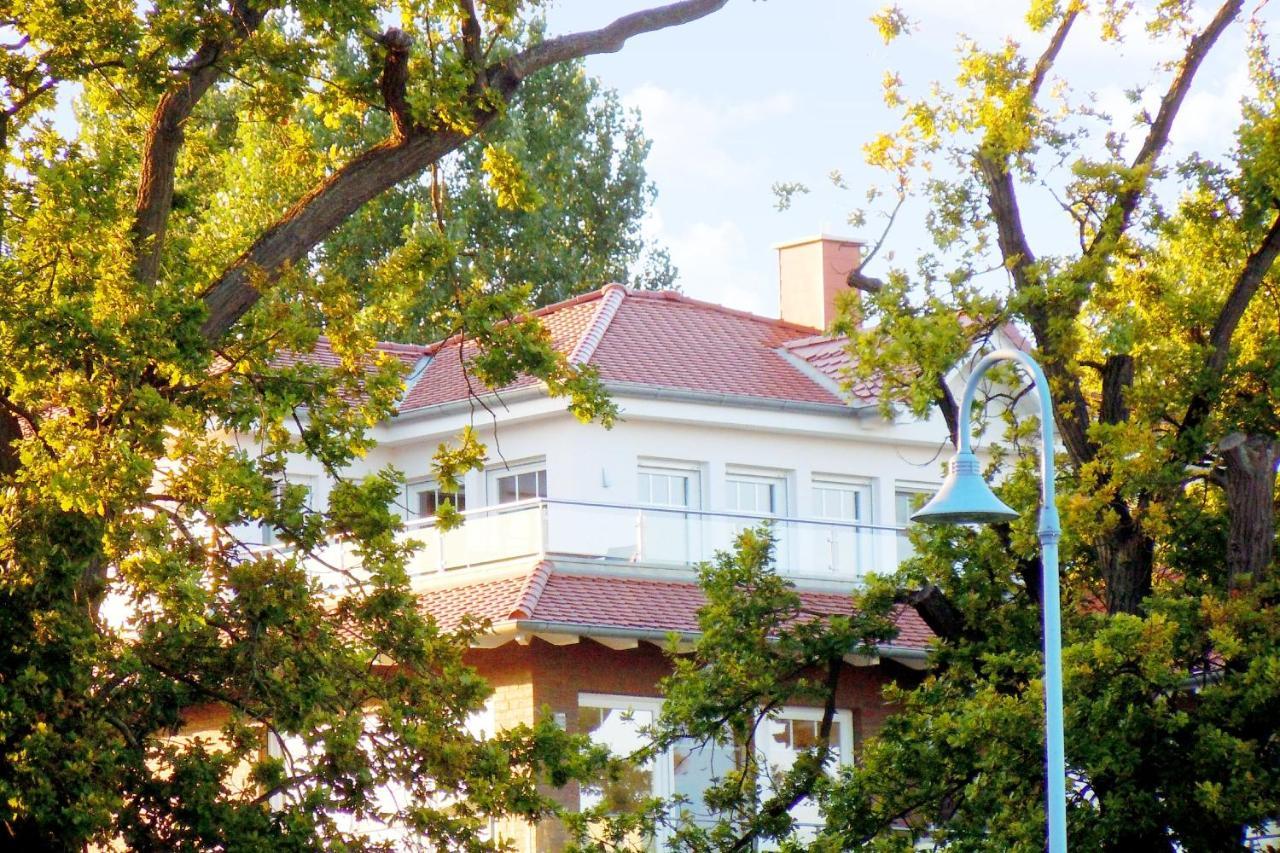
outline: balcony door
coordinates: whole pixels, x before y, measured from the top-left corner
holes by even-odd
[[[753,518],[730,518],[728,541],[715,543],[717,548],[731,547],[738,533],[748,527],[757,525],[760,520],[787,515],[788,502],[785,477],[731,470],[726,477],[726,508],[736,515],[749,516]],[[792,556],[794,533],[786,521],[779,521],[772,526],[775,539],[775,563],[779,571],[786,573],[793,570]]]
[[[806,551],[810,554],[811,569],[818,572],[829,572],[844,576],[856,576],[872,569],[873,542],[871,529],[851,526],[872,524],[870,484],[861,480],[833,478],[815,479],[813,486],[813,514],[817,519],[834,522],[830,525],[814,525],[809,533]]]
[[[700,470],[695,466],[642,464],[638,471],[638,503],[644,508],[638,512],[636,543],[637,559],[649,562],[690,564],[700,559],[700,529],[699,516],[689,513],[701,507]]]

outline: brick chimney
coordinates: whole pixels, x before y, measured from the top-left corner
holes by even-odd
[[[859,266],[863,242],[826,235],[819,235],[775,245],[779,261],[780,301],[781,318],[785,321],[826,331],[835,319],[835,294],[848,290],[847,275]]]

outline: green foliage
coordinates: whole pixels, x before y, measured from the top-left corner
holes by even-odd
[[[922,197],[934,246],[909,269],[891,268],[845,299],[837,330],[850,336],[851,381],[881,380],[886,417],[925,416],[957,392],[954,375],[1009,331],[1030,333],[1032,353],[1047,369],[1059,427],[1057,495],[1066,533],[1061,544],[1069,838],[1077,850],[1240,850],[1246,831],[1280,818],[1280,771],[1273,723],[1280,712],[1280,577],[1273,548],[1267,563],[1242,568],[1241,547],[1276,537],[1275,457],[1259,457],[1249,481],[1229,449],[1246,436],[1266,447],[1280,445],[1280,348],[1276,344],[1280,87],[1261,16],[1248,22],[1249,89],[1232,150],[1217,162],[1196,154],[1175,165],[1160,159],[1186,83],[1240,7],[1227,3],[1214,18],[1184,3],[1157,3],[1146,29],[1156,48],[1174,50],[1156,83],[1169,87],[1160,115],[1140,116],[1132,144],[1053,68],[1060,39],[1070,47],[1088,15],[1107,41],[1117,41],[1133,3],[1033,3],[1028,12],[1031,40],[960,44],[955,79],[913,96],[900,74],[886,74],[885,103],[902,114],[901,126],[869,142],[863,154],[899,192]],[[958,850],[1042,850],[1045,838],[1043,709],[1036,427],[1016,400],[1025,382],[1012,371],[991,377],[984,442],[998,493],[1021,517],[994,528],[945,527],[911,531],[916,557],[856,598],[864,613],[886,612],[884,602],[922,591],[949,606],[925,678],[887,688],[884,698],[898,709],[838,777],[807,780],[826,822],[807,850],[909,850],[922,843]],[[671,717],[691,731],[737,743],[790,661],[781,652],[822,638],[784,618],[791,599],[776,581],[740,572],[733,594],[722,598],[732,568],[761,564],[760,544],[747,540],[708,577],[707,634],[667,686]],[[679,849],[728,849],[750,836],[786,839],[786,821],[746,796],[728,800],[716,826],[680,827]],[[1017,200],[1045,187],[1073,219],[1080,250],[1040,254],[1051,236],[1021,217]],[[905,35],[911,23],[892,7],[872,20],[886,40]],[[778,184],[780,207],[804,187]],[[1131,79],[1136,99],[1150,82]]]
[[[491,849],[490,818],[540,819],[558,810],[546,787],[599,776],[605,757],[548,721],[481,740],[465,727],[490,690],[463,659],[480,624],[445,632],[418,608],[396,512],[402,476],[390,469],[353,479],[349,469],[372,449],[370,427],[390,417],[403,391],[404,365],[374,349],[378,335],[467,338],[477,381],[500,385],[523,373],[542,379],[583,418],[610,422],[614,411],[591,372],[569,365],[536,322],[515,320],[535,305],[626,274],[643,250],[637,224],[653,194],[641,166],[648,145],[633,119],[573,62],[534,77],[510,110],[494,92],[478,92],[462,34],[468,5],[456,2],[134,3],[98,0],[5,5],[0,130],[0,590],[0,846],[15,849],[105,848],[274,850],[385,849],[374,830],[410,830],[439,850]],[[424,180],[414,174],[349,219],[320,223],[319,245],[295,263],[247,271],[262,299],[222,337],[203,332],[210,284],[340,168],[387,146],[391,127],[380,86],[388,50],[374,36],[393,15],[411,43],[405,97],[411,122],[461,139],[488,128]],[[476,3],[489,62],[539,42],[540,2]],[[138,214],[144,151],[162,151],[174,140],[173,196],[162,228],[147,230]],[[325,506],[284,478],[302,458],[328,472],[335,485]],[[446,487],[485,454],[470,434],[437,458]],[[75,98],[76,137],[67,139],[50,120],[58,93]],[[194,96],[190,116],[152,126],[158,108]],[[274,529],[278,548],[251,549],[240,539],[259,527]],[[333,358],[323,365],[301,359],[324,335]],[[403,792],[406,806],[389,809],[377,793],[388,786]],[[157,273],[143,271],[150,250],[159,249]]]
[[[821,801],[834,781],[832,752],[825,744],[803,752],[789,770],[773,773],[771,789],[762,784],[765,770],[754,744],[760,726],[787,704],[808,702],[822,708],[838,679],[846,654],[874,654],[877,646],[896,637],[893,597],[886,586],[862,594],[849,615],[824,615],[808,611],[792,584],[778,575],[774,565],[775,536],[767,526],[742,531],[730,552],[718,552],[714,561],[700,566],[699,579],[708,600],[698,613],[699,633],[688,651],[673,638],[670,649],[673,671],[661,684],[665,702],[645,750],[629,758],[636,761],[679,744],[686,748],[714,747],[737,756],[735,764],[702,793],[700,801],[647,802],[627,811],[604,810],[575,819],[577,850],[639,849],[643,839],[662,829],[671,850],[722,851],[740,840],[782,844],[780,849],[801,849],[788,808],[792,799],[809,793]]]

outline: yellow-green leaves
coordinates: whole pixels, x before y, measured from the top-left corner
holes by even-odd
[[[898,5],[894,4],[879,9],[870,19],[885,44],[889,43],[912,30],[914,23]]]
[[[499,207],[509,210],[531,211],[537,208],[542,202],[537,192],[531,185],[524,169],[514,154],[506,148],[490,145],[485,148],[482,163],[488,185],[495,196]]]

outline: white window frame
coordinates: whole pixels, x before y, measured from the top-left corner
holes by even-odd
[[[550,494],[550,487],[549,470],[545,457],[538,457],[506,465],[493,466],[486,469],[487,505],[492,506],[501,506],[506,505],[499,501],[499,480],[505,477],[517,477],[521,474],[541,471],[545,475],[547,496]],[[534,499],[530,498],[517,498],[517,502]]]
[[[578,694],[578,708],[588,708],[630,711],[647,711],[656,720],[663,706],[662,698],[583,692]],[[835,762],[827,765],[827,772],[835,772],[840,766],[851,766],[855,759],[854,750],[853,711],[847,708],[837,708],[833,719],[840,725],[840,733]],[[671,748],[654,757],[652,796],[669,799],[674,792],[674,758]],[[820,722],[824,714],[824,708],[786,705],[780,708],[774,718]],[[759,762],[764,763],[765,755],[757,741],[752,747]],[[661,831],[656,840],[659,846],[665,840]],[[762,777],[756,784],[766,784]],[[761,773],[768,771],[762,767]]]
[[[909,518],[904,521],[899,519],[897,513],[899,496],[903,494],[910,494],[914,496],[924,496],[926,500],[933,495],[941,488],[940,484],[929,484],[920,482],[904,481],[895,481],[893,497],[894,503],[894,527],[897,528],[895,550],[895,559],[898,564],[914,555],[914,549],[911,547],[911,553],[903,554],[904,545],[910,549],[910,545],[906,538],[906,529],[914,524]]]
[[[744,466],[730,466],[726,468],[724,480],[726,496],[725,507],[732,512],[766,517],[783,518],[790,517],[790,496],[788,487],[790,478],[787,472],[777,470],[753,468]],[[746,510],[729,506],[728,495],[733,482],[764,484],[772,485],[774,489],[773,511],[763,513],[753,510]]]
[[[842,488],[852,490],[862,494],[866,518],[856,518],[852,523],[863,525],[873,525],[877,515],[875,511],[875,494],[874,481],[867,477],[821,473],[813,473],[810,479],[811,498],[813,510],[810,514],[813,518],[831,521],[848,520],[833,516],[824,516],[819,512],[816,491],[823,488],[835,490]]]
[[[428,490],[437,492],[441,498],[449,498],[460,511],[465,511],[465,507],[457,507],[457,497],[462,496],[465,502],[467,495],[466,482],[460,483],[462,488],[456,493],[446,493],[441,490],[438,480],[432,477],[423,477],[409,480],[405,483],[403,501],[404,517],[406,521],[414,521],[430,518],[434,516],[419,514],[417,503],[414,499],[417,493]]]
[[[303,486],[307,488],[307,496],[303,506],[309,511],[315,511],[314,505],[317,495],[317,488],[320,479],[317,475],[293,473],[286,471],[275,483],[275,493],[278,502],[285,485]],[[279,546],[281,542],[274,527],[264,521],[258,525],[262,546]]]
[[[637,472],[636,503],[641,506],[651,507],[659,509],[686,510],[701,511],[703,504],[703,467],[700,463],[648,458],[638,458]],[[659,504],[643,501],[640,494],[640,477],[645,475],[682,476],[688,478],[691,494],[687,495],[688,501],[685,505]]]

